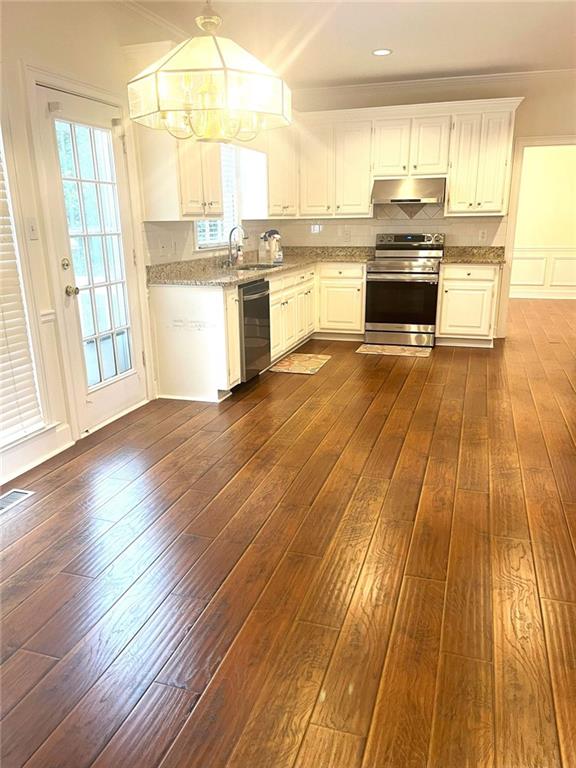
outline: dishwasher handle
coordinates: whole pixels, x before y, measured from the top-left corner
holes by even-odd
[[[244,294],[243,297],[243,301],[245,302],[250,301],[267,296],[268,296],[270,291],[266,290],[256,294]]]

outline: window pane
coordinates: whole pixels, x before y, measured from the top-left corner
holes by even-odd
[[[73,265],[75,282],[80,287],[89,284],[89,279],[88,268],[85,251],[85,242],[84,238],[76,237],[72,237],[70,240]]]
[[[82,334],[83,338],[95,335],[95,331],[91,295],[89,289],[80,291],[78,298],[79,303]]]
[[[97,325],[100,332],[106,331],[111,329],[110,313],[109,310],[108,293],[106,287],[95,288],[94,294],[95,298]]]
[[[98,232],[102,231],[101,227],[99,210],[96,189],[96,185],[92,183],[82,183],[82,193],[84,209],[85,226],[88,233]]]
[[[97,384],[101,381],[100,370],[95,340],[84,341],[84,354],[88,386],[93,386]]]
[[[122,373],[130,369],[131,365],[130,358],[130,353],[128,335],[128,331],[122,331],[115,335],[116,347],[116,353],[118,365],[118,372]]]
[[[238,224],[238,204],[237,199],[238,195],[237,184],[236,149],[232,146],[221,145],[220,149],[223,202],[223,218],[203,220],[196,223],[196,235],[198,247],[216,247],[227,244],[229,230]]]
[[[112,336],[110,335],[101,337],[100,342],[100,348],[103,372],[103,379],[105,380],[111,378],[116,375],[116,368],[113,345]]]
[[[120,236],[107,236],[106,241],[107,257],[108,263],[109,279],[112,281],[121,280],[123,277],[122,260],[120,240]]]
[[[109,131],[94,129],[94,137],[99,179],[102,181],[114,181],[114,169],[112,159],[112,149]]]
[[[116,284],[111,286],[110,290],[111,292],[112,314],[113,315],[114,327],[118,328],[127,325],[126,308],[124,293],[124,288],[122,284]]]
[[[69,234],[80,234],[83,230],[77,182],[71,181],[63,181],[64,198]]]
[[[88,237],[90,259],[92,274],[93,283],[102,283],[106,281],[105,263],[103,249],[103,237]]]
[[[55,124],[57,143],[62,177],[76,177],[75,163],[70,124],[62,121],[56,121]]]
[[[94,162],[90,130],[87,126],[75,125],[76,146],[79,166],[80,170],[80,178],[85,179],[95,179],[95,173]]]
[[[104,224],[104,232],[115,232],[119,231],[116,203],[113,186],[107,185],[102,185],[100,188],[102,209],[102,213]]]

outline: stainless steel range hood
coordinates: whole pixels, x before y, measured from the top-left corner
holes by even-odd
[[[445,178],[406,178],[402,179],[374,180],[372,193],[372,203],[377,204],[423,204],[427,203],[440,204],[444,203],[445,187]]]

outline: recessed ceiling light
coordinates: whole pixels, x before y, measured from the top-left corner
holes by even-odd
[[[372,52],[374,56],[386,56],[392,54],[392,49],[382,48],[381,49],[377,49]]]

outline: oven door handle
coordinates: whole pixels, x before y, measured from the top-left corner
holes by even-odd
[[[438,275],[419,275],[407,273],[367,273],[367,282],[377,282],[381,281],[386,282],[425,282],[431,284],[438,284]]]

